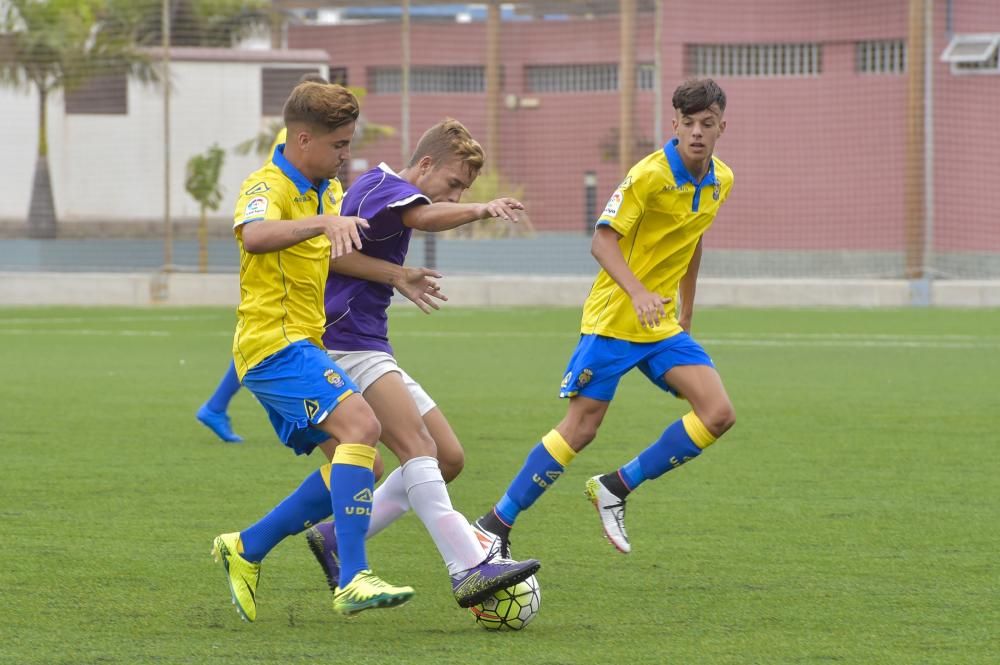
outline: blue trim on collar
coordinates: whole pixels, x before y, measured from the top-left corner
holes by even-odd
[[[699,183],[690,173],[677,149],[679,141],[678,137],[673,137],[664,146],[663,150],[674,177],[675,182],[678,186],[686,183],[689,183],[698,187],[708,184],[717,185],[714,166],[714,158],[711,159],[709,170]]]
[[[714,157],[710,157],[710,168],[700,182],[696,181],[687,168],[677,149],[679,141],[678,137],[673,137],[664,146],[663,151],[673,174],[675,184],[679,187],[685,184],[690,184],[694,186],[694,192],[692,202],[692,212],[698,212],[700,203],[700,195],[702,188],[706,185],[712,185],[718,188],[719,183],[716,177],[714,165]]]
[[[283,151],[286,144],[279,144],[275,149],[272,157],[272,161],[297,188],[300,195],[311,189],[315,189],[318,193],[321,204],[322,204],[323,195],[331,182],[327,179],[322,180],[318,188],[307,178],[284,156]]]

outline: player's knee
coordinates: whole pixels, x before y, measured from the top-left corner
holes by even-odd
[[[598,431],[598,423],[590,421],[586,421],[580,423],[567,434],[566,440],[570,447],[577,452],[581,450],[595,439]]]
[[[377,443],[381,435],[381,426],[377,418],[372,414],[357,418],[351,425],[351,432],[343,439],[374,446]]]
[[[703,419],[704,425],[714,437],[719,438],[734,426],[736,418],[735,411],[731,403],[726,402],[710,410]]]
[[[421,428],[408,431],[404,436],[387,432],[382,441],[394,452],[402,463],[417,457],[430,457],[437,458],[437,448],[434,441],[425,428]]]
[[[460,474],[464,467],[464,452],[460,447],[456,450],[438,451],[438,459],[441,472],[445,482],[449,482],[453,480]]]

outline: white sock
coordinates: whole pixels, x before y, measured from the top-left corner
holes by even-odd
[[[471,526],[463,515],[454,510],[436,459],[428,456],[412,458],[401,467],[403,480],[410,505],[423,523],[442,556],[451,575],[467,570],[481,563],[485,556]]]
[[[392,471],[375,490],[373,495],[372,512],[369,529],[366,538],[371,538],[406,513],[410,508],[401,468]]]

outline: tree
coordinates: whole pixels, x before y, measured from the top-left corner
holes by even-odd
[[[256,30],[270,26],[269,2],[265,0],[170,0],[170,42],[172,46],[233,47]],[[112,14],[136,45],[160,46],[162,42],[162,0],[107,0]]]
[[[0,10],[0,84],[17,88],[34,88],[38,95],[38,143],[28,220],[28,233],[33,238],[54,238],[58,228],[48,162],[47,106],[50,95],[59,90],[74,90],[92,77],[127,72],[147,80],[155,77],[148,57],[140,51],[119,28],[117,21],[109,20],[107,0],[7,0],[6,7]]]
[[[205,154],[192,156],[187,163],[187,174],[185,184],[186,191],[200,204],[200,217],[198,230],[199,246],[199,268],[201,272],[207,272],[207,210],[217,210],[222,200],[223,194],[219,184],[221,171],[225,156],[225,151],[214,143]]]

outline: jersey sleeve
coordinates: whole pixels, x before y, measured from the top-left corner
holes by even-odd
[[[734,177],[732,171],[728,171],[728,176],[722,184],[722,188],[720,200],[720,204],[723,203],[728,199],[729,195],[732,190],[734,182]]]
[[[281,220],[284,216],[284,207],[279,189],[268,185],[267,181],[253,182],[249,181],[244,184],[244,190],[237,201],[234,213],[234,229],[248,223],[265,220]]]
[[[609,226],[622,236],[627,235],[638,219],[642,216],[645,206],[645,200],[644,189],[646,181],[641,172],[637,172],[633,169],[612,194],[598,220],[597,226],[605,225]]]

